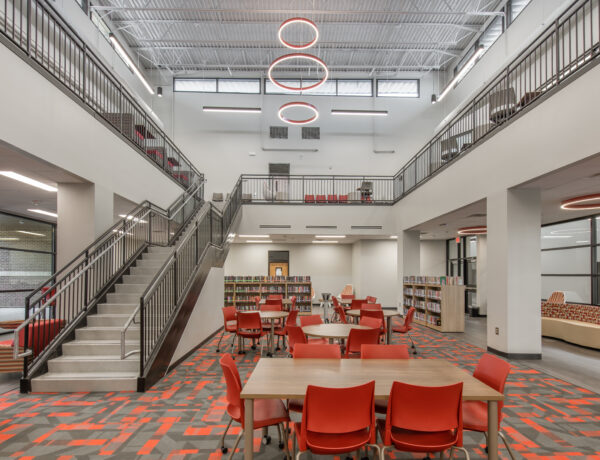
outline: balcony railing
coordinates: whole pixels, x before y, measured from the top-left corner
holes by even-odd
[[[136,100],[122,85],[118,79],[86,45],[86,44],[52,7],[43,0],[2,0],[0,4],[0,34],[25,53],[24,57],[31,60],[40,66],[82,103],[91,109],[129,141],[132,146],[151,161],[166,174],[186,189],[202,175],[152,119]]]

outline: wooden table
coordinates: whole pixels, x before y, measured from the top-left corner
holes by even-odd
[[[391,343],[392,335],[392,318],[396,316],[400,316],[401,315],[399,311],[390,309],[382,309],[386,323],[387,328],[386,337],[386,343],[389,344]],[[360,318],[360,309],[352,309],[345,312],[348,316],[356,318]]]
[[[343,305],[351,305],[353,299],[338,299],[339,303]]]
[[[336,360],[326,359],[266,359],[262,358],[258,363],[240,394],[245,406],[244,441],[244,459],[249,460],[253,458],[253,415],[255,399],[303,399],[308,385],[313,385],[338,388],[355,386],[375,380],[375,399],[387,400],[394,381],[425,386],[440,386],[463,382],[463,400],[488,401],[488,459],[498,460],[498,402],[504,399],[503,395],[475,378],[469,373],[445,360],[439,359],[375,360],[347,359]]]
[[[302,327],[302,329],[307,336],[318,337],[332,339],[347,339],[351,329],[370,329],[366,326],[362,326],[353,324],[327,323],[328,324],[310,325]]]

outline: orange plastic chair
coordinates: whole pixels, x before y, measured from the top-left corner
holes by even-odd
[[[504,393],[504,389],[507,378],[510,372],[510,365],[505,361],[493,355],[486,353],[481,357],[475,370],[473,376],[487,385],[493,388],[500,393]],[[486,403],[481,401],[465,401],[463,404],[463,422],[465,430],[487,433],[487,426],[488,408]],[[498,433],[504,443],[511,458],[514,460],[514,456],[508,442],[504,435],[500,430],[500,426],[503,416],[502,410],[504,403],[503,401],[498,401]]]
[[[280,300],[276,299],[270,301],[273,303],[269,303],[269,300],[266,301],[266,303],[261,305],[259,309],[262,312],[272,311],[279,312],[283,310],[283,308]],[[263,327],[269,330],[271,329],[271,323],[266,319],[263,323]],[[281,324],[281,320],[275,320],[274,323],[276,327]]]
[[[220,344],[226,332],[227,333],[234,333],[232,341],[231,346],[233,346],[233,342],[235,338],[235,334],[237,330],[237,321],[236,319],[237,315],[237,311],[235,306],[231,306],[227,307],[223,307],[222,309],[224,320],[224,328],[218,343],[216,352],[220,352]]]
[[[296,296],[292,296],[290,297],[291,305],[291,311],[296,310],[296,306],[297,298]]]
[[[287,334],[287,330],[288,326],[296,326],[297,322],[298,310],[291,310],[285,322],[285,326],[280,326],[275,328],[274,332],[278,337],[278,342],[276,350],[280,350],[279,343],[279,337],[284,337],[284,347],[285,345],[285,338]]]
[[[301,316],[300,319],[300,323],[301,327],[312,325],[316,325],[323,324],[323,321],[320,315],[310,315],[306,316]]]
[[[261,302],[260,304],[261,298],[260,296],[255,296],[254,299],[255,304],[256,308],[256,310],[260,310]]]
[[[294,447],[296,438],[300,452],[294,460],[299,460],[302,453],[309,451],[316,454],[329,455],[334,455],[357,451],[366,446],[376,448],[379,456],[379,447],[376,443],[376,431],[374,407],[374,395],[375,381],[363,385],[347,388],[326,388],[309,385],[306,392],[302,417],[302,421],[293,423]]]
[[[431,452],[442,452],[451,448],[450,456],[452,459],[453,449],[462,449],[469,460],[469,454],[463,446],[462,393],[463,386],[462,382],[447,386],[435,387],[429,387],[417,386],[394,381],[388,401],[388,409],[386,419],[378,419],[378,427],[383,441],[382,458],[387,448],[394,448],[401,451],[430,453]]]
[[[354,294],[341,294],[341,299],[348,299],[353,300],[355,298]]]
[[[222,453],[227,453],[228,449],[224,444],[225,437],[233,421],[240,423],[242,427],[229,458],[232,457],[243,435],[245,411],[243,402],[240,397],[242,386],[240,375],[234,362],[230,354],[225,354],[220,361],[226,383],[227,389],[226,397],[227,401],[227,412],[230,417],[229,423],[221,437],[220,446]],[[254,428],[256,429],[271,426],[278,426],[279,436],[279,448],[284,449],[289,456],[287,437],[287,430],[283,424],[289,422],[289,416],[284,404],[280,399],[258,399],[254,401]],[[268,434],[265,438],[267,444],[270,440]]]
[[[325,195],[316,195],[315,202],[318,203],[326,203],[326,199]]]
[[[402,334],[406,334],[409,338],[411,342],[411,347],[413,350],[413,354],[418,354],[413,340],[409,332],[412,328],[412,323],[415,312],[416,311],[414,307],[411,307],[406,314],[403,325],[397,327],[393,327],[391,331]]]
[[[344,324],[348,324],[344,308],[340,305],[336,305],[338,306],[334,306],[334,311],[336,314],[338,318],[340,323]]]
[[[315,201],[315,196],[313,195],[305,195],[305,203],[314,203]]]
[[[360,308],[360,310],[382,310],[382,308],[381,304],[373,303],[363,303]]]
[[[364,326],[374,329],[378,329],[380,330],[382,326],[380,319],[367,316],[363,316],[365,317],[360,318],[359,325]]]
[[[361,346],[364,344],[378,344],[379,340],[379,331],[377,328],[365,329],[355,329],[351,329],[349,334],[345,352],[345,356],[347,359],[350,355],[350,353],[361,353]]]
[[[356,309],[360,310],[362,308],[362,304],[367,304],[366,299],[359,299],[353,298],[352,301],[351,305],[351,309]]]
[[[281,294],[270,294],[267,296],[267,300],[283,300],[283,295]]]
[[[360,311],[360,319],[367,318],[374,318],[380,321],[380,333],[383,337],[387,331],[385,317],[382,310],[374,310],[364,309]]]
[[[297,326],[287,325],[288,353],[291,355],[293,355],[295,344],[324,344],[328,343],[327,339],[323,338],[308,339],[304,333],[301,327]]]
[[[236,333],[241,339],[240,344],[242,350],[238,349],[238,354],[244,354],[244,339],[252,339],[259,340],[268,333],[263,329],[263,325],[261,321],[260,314],[257,312],[240,312],[237,316],[237,328]],[[262,341],[261,343],[261,357],[262,355]]]
[[[410,357],[407,345],[397,345],[375,344],[363,344],[361,347],[361,359],[409,359]]]
[[[341,359],[341,353],[340,346],[336,344],[305,344],[297,343],[294,349],[293,356],[294,359],[301,358],[326,359]]]
[[[376,297],[368,296],[366,298],[367,303],[371,304],[375,304],[377,300],[377,298]]]

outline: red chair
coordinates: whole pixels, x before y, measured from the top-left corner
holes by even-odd
[[[360,299],[352,298],[351,309],[355,309],[360,310],[362,306],[362,304],[367,304],[366,299]]]
[[[279,301],[283,300],[283,295],[281,294],[270,294],[267,296],[267,300],[279,300]]]
[[[377,318],[367,316],[363,316],[365,317],[360,318],[359,325],[369,327],[369,328],[381,330],[382,325],[381,321]]]
[[[376,431],[374,407],[374,395],[375,381],[363,385],[347,388],[326,388],[308,385],[305,397],[301,423],[293,423],[294,449],[297,441],[300,452],[293,460],[299,460],[302,453],[309,451],[316,454],[335,455],[357,451],[364,447],[368,446],[376,448],[379,455],[379,447],[376,443]]]
[[[330,203],[337,203],[338,201],[337,195],[333,194],[334,195],[329,194],[331,195],[327,195],[327,201]]]
[[[415,307],[411,307],[408,311],[405,317],[403,325],[398,327],[393,327],[391,331],[402,334],[406,334],[409,338],[411,342],[411,347],[413,350],[413,354],[418,354],[413,340],[409,332],[412,328],[412,323],[415,311]]]
[[[231,459],[243,435],[245,412],[244,404],[240,397],[242,386],[241,379],[235,363],[230,354],[225,354],[220,361],[227,387],[227,412],[230,417],[229,422],[220,440],[220,446],[222,453],[227,453],[228,449],[224,444],[225,437],[233,421],[241,424],[242,428],[237,438],[229,459]],[[280,399],[255,399],[254,404],[253,421],[255,429],[263,428],[271,426],[277,426],[279,433],[279,448],[284,449],[289,456],[287,437],[287,430],[284,424],[289,422],[289,416],[284,404]],[[265,441],[268,443],[270,439],[267,434]]]
[[[260,311],[261,301],[261,297],[259,296],[255,296],[254,299],[255,304],[257,312],[259,309]]]
[[[326,199],[325,195],[316,195],[315,203],[326,203]]]
[[[380,324],[380,335],[384,336],[387,332],[385,317],[382,310],[378,310],[362,309],[360,312],[360,320],[362,321],[363,318],[373,318],[378,320]]]
[[[274,312],[282,312],[283,308],[280,300],[276,299],[272,299],[271,301],[267,300],[266,303],[261,305],[259,309],[261,312],[265,312],[269,311]],[[269,331],[271,328],[271,324],[269,320],[263,320],[263,327]],[[281,326],[281,320],[278,319],[274,321],[275,328]]]
[[[236,333],[240,339],[241,350],[238,346],[238,354],[244,354],[244,339],[248,339],[259,340],[268,333],[263,327],[259,312],[239,312],[237,316],[237,328]],[[261,357],[262,355],[262,341],[261,343]]]
[[[334,306],[334,311],[338,318],[340,323],[344,324],[348,324],[346,316],[344,309],[341,305],[336,305],[338,306]]]
[[[315,198],[314,195],[305,195],[305,203],[313,203],[315,202]]]
[[[510,365],[505,361],[493,355],[486,353],[481,357],[473,375],[476,378],[500,393],[504,393],[504,389],[507,378],[510,372]],[[464,429],[470,431],[483,432],[487,438],[487,426],[488,408],[486,403],[481,401],[465,401],[463,404],[463,421]],[[500,426],[503,416],[502,409],[504,404],[503,401],[498,401],[498,433],[504,443],[511,458],[514,460],[514,456],[508,442],[504,435],[500,430]]]
[[[361,353],[361,346],[364,344],[379,344],[379,328],[361,329],[352,328],[349,334],[344,357],[349,359],[350,353]]]
[[[323,321],[320,315],[309,315],[305,316],[301,316],[300,319],[300,323],[301,327],[312,325],[316,325],[323,324]]]
[[[368,296],[366,297],[367,303],[371,304],[375,304],[377,300],[377,298],[376,297]]]
[[[345,299],[352,300],[355,298],[354,294],[341,294],[341,299]]]
[[[276,350],[280,350],[279,343],[279,338],[283,336],[284,344],[285,348],[285,338],[287,334],[287,330],[288,326],[297,326],[297,322],[298,310],[291,310],[285,322],[285,326],[281,327],[275,328],[274,332],[277,337],[278,335],[278,342]]]
[[[293,355],[295,344],[326,344],[328,343],[327,339],[323,338],[308,339],[304,333],[301,327],[289,325],[288,327],[287,325],[288,354]]]
[[[338,203],[348,203],[348,196],[347,194],[345,195],[339,195]]]
[[[297,298],[296,296],[292,296],[290,297],[291,305],[291,311],[296,310],[296,306]]]
[[[386,419],[379,419],[377,423],[383,441],[382,458],[384,458],[386,448],[391,447],[401,451],[414,452],[442,452],[451,448],[450,458],[456,448],[463,450],[469,460],[469,454],[463,447],[462,392],[463,382],[441,387],[426,387],[394,382],[390,394]]]
[[[216,351],[219,352],[220,350],[220,344],[226,332],[227,333],[234,333],[231,345],[233,348],[233,343],[237,329],[237,311],[235,306],[230,306],[228,307],[223,307],[222,309],[224,322],[224,326],[223,331],[219,340]]]
[[[360,310],[382,310],[382,308],[381,304],[373,303],[363,303],[360,308]]]
[[[294,349],[293,356],[294,359],[302,358],[323,359],[341,359],[341,353],[340,346],[336,344],[307,344],[297,343]]]

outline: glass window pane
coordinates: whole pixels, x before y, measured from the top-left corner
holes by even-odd
[[[53,235],[54,229],[53,225],[46,223],[21,217],[4,214],[0,213],[0,247],[16,249],[14,248],[38,251],[53,252]]]
[[[275,85],[267,78],[265,81],[265,94],[295,94],[295,92],[287,90],[282,89]],[[298,88],[302,85],[300,79],[278,79],[278,81],[287,86]]]
[[[419,97],[419,80],[377,80],[377,96],[388,97],[394,97],[417,98]]]
[[[565,293],[565,301],[572,303],[591,303],[591,278],[588,276],[581,277],[571,276],[542,276],[542,298],[547,299],[554,291],[561,291]]]
[[[309,95],[323,95],[336,96],[336,80],[327,80],[324,84],[319,87],[315,89],[304,91],[300,94]],[[303,80],[303,86],[308,86],[316,84],[320,80]]]
[[[553,225],[541,227],[541,245],[542,249],[590,244],[590,219],[585,219]]]
[[[542,263],[542,274],[589,274],[591,267],[590,260],[591,254],[589,246],[581,248],[577,248],[556,250],[542,251],[541,261]]]
[[[458,246],[455,240],[453,239],[454,240],[449,240],[449,249],[448,258],[450,259],[454,259],[458,258]]]
[[[466,257],[470,258],[471,257],[476,257],[477,255],[477,237],[475,236],[471,236],[466,238]]]
[[[474,260],[469,260],[471,261],[467,261],[466,266],[467,273],[466,274],[466,283],[470,286],[476,286],[477,282],[477,278],[476,261]]]
[[[23,290],[29,291],[36,287],[41,283],[52,275],[52,254],[35,253],[17,250],[12,250],[0,249],[0,291]],[[0,307],[24,307],[24,297],[30,292],[0,292]]]
[[[365,96],[372,97],[372,80],[338,80],[338,90],[337,92],[338,96]]]
[[[511,20],[514,21],[514,20],[522,11],[525,7],[529,4],[530,0],[511,0]]]
[[[496,41],[503,31],[503,18],[499,15],[488,27],[484,32],[479,39],[479,43],[484,46],[482,47],[486,50]]]
[[[260,94],[260,79],[218,79],[218,93],[235,93],[256,94]]]
[[[213,93],[217,91],[217,86],[216,79],[175,79],[174,86],[174,91],[179,92],[206,92]]]

